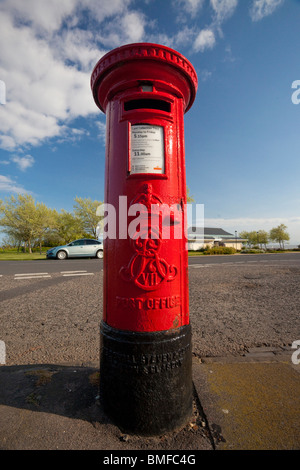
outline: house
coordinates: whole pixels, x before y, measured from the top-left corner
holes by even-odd
[[[241,250],[243,245],[247,240],[227,232],[220,228],[198,227],[188,227],[188,250],[195,251],[201,249],[201,248],[219,246],[232,247],[238,250]]]

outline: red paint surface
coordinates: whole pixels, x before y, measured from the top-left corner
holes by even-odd
[[[124,46],[108,53],[96,65],[92,75],[91,82],[95,103],[106,113],[106,157],[105,202],[113,205],[116,210],[116,239],[106,239],[104,253],[104,303],[103,320],[109,325],[118,329],[139,332],[149,332],[173,329],[189,323],[187,240],[184,223],[180,224],[181,239],[174,239],[171,226],[171,239],[162,239],[162,227],[150,225],[150,208],[152,203],[162,210],[164,204],[170,206],[176,204],[184,211],[186,202],[185,160],[184,147],[184,114],[191,106],[195,98],[197,87],[197,77],[192,65],[177,52],[163,46],[143,43]],[[131,174],[131,127],[138,124],[162,127],[164,136],[164,174],[146,173]],[[119,196],[127,196],[126,212],[134,204],[141,203],[145,208],[143,222],[140,227],[140,236],[135,240],[119,237],[119,212],[125,208],[119,206]],[[125,110],[125,102],[140,100],[159,100],[166,103],[166,110],[147,108]],[[141,91],[144,84],[153,86],[152,91]],[[128,225],[138,216],[128,217]],[[174,214],[173,222],[177,222],[178,214]]]

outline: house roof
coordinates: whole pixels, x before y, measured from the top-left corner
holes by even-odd
[[[241,240],[241,238],[234,235],[220,228],[202,227],[197,227],[193,226],[188,228],[188,237],[195,237],[207,239],[209,238],[214,239],[212,238],[225,239],[234,239]]]
[[[220,228],[197,227],[193,226],[188,228],[188,234],[193,234],[217,236],[232,236],[230,237],[234,236],[228,232],[227,232]]]

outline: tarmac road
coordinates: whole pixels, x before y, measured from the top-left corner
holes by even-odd
[[[300,337],[299,313],[300,309],[299,284],[300,276],[300,253],[283,254],[189,257],[190,318],[193,329],[194,356],[199,357],[218,357],[230,354],[242,354],[250,348],[261,346],[285,348]],[[30,261],[0,261],[0,295],[2,319],[0,340],[4,340],[5,327],[11,329],[9,312],[14,312],[14,321],[13,330],[21,333],[28,317],[40,319],[43,329],[31,322],[26,339],[26,344],[31,342],[30,337],[42,336],[45,332],[47,343],[51,326],[58,324],[58,316],[71,321],[73,314],[75,325],[81,325],[84,318],[97,330],[102,311],[102,292],[103,260],[89,259],[73,259],[64,261],[52,260]],[[49,348],[54,361],[68,362],[73,355],[70,351],[59,360],[60,340],[56,348]],[[85,360],[80,354],[76,363],[95,361],[98,356],[91,352]],[[18,357],[22,354],[24,340],[19,339],[14,351],[19,350]],[[60,338],[64,338],[64,329],[58,332]],[[11,352],[13,363],[15,358],[15,353]]]
[[[300,253],[286,255],[230,256],[189,257],[190,318],[193,330],[193,351],[195,356],[201,358],[243,354],[251,348],[262,347],[287,348],[294,341],[300,339],[300,322],[299,318],[300,304],[299,288],[300,274]],[[10,364],[31,360],[43,362],[47,357],[54,363],[67,363],[74,360],[76,364],[98,361],[98,328],[102,313],[102,260],[89,260],[0,262],[1,340],[7,342],[8,360]],[[89,334],[95,347],[91,347]],[[29,353],[25,351],[35,348],[39,348]]]
[[[222,256],[211,256],[189,257],[190,316],[193,329],[194,345],[194,354],[198,357],[212,357],[230,354],[242,354],[250,348],[259,346],[278,347],[285,347],[300,337],[299,319],[300,303],[299,291],[300,253],[282,254]],[[102,291],[103,261],[94,259],[74,259],[62,261],[52,260],[30,261],[0,261],[0,298],[2,302],[1,341],[6,327],[10,326],[10,312],[14,312],[14,331],[18,331],[17,325],[20,325],[20,334],[29,317],[40,319],[47,342],[52,323],[57,324],[58,318],[74,319],[75,325],[80,325],[84,318],[98,330],[98,325],[102,311]],[[30,343],[30,336],[43,335],[42,330],[31,322],[25,342]],[[93,361],[98,357],[90,353],[87,360],[77,358],[79,362]],[[59,361],[58,348],[51,352],[55,356],[55,361]],[[75,357],[71,353],[60,359],[68,363],[68,357]],[[16,349],[23,349],[21,340]],[[58,335],[64,337],[63,329]],[[15,356],[12,352],[12,362]]]
[[[125,435],[103,415],[97,399],[97,383],[99,363],[99,324],[102,314],[102,260],[89,260],[0,262],[0,339],[6,345],[6,364],[0,368],[0,449],[137,449],[300,449],[299,415],[300,411],[300,365],[293,365],[291,344],[300,338],[299,310],[300,254],[189,257],[190,316],[193,334],[193,378],[195,389],[195,413],[187,427],[177,432],[151,439]]]
[[[0,276],[6,275],[25,274],[39,274],[44,275],[66,271],[81,272],[100,272],[103,268],[103,259],[85,259],[49,260],[31,260],[13,261],[1,260],[0,256]],[[296,265],[300,265],[300,252],[295,253],[265,254],[236,255],[192,256],[189,257],[189,265],[200,265],[231,264],[235,263],[239,264],[258,263],[265,264]]]
[[[100,272],[103,267],[103,259],[82,259],[78,258],[63,260],[48,259],[42,260],[26,260],[16,261],[2,260],[0,259],[0,275],[31,274],[48,274],[69,271],[74,271]]]
[[[279,253],[257,254],[247,254],[225,255],[221,255],[189,256],[189,264],[213,264],[236,263],[240,264],[245,263],[267,263],[274,264],[276,263],[291,264],[291,265],[298,264],[300,265],[300,252],[291,252],[287,253]]]

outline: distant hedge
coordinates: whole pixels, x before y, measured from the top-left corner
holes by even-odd
[[[217,246],[215,247],[214,247],[206,249],[205,250],[203,253],[207,255],[211,255],[228,254],[234,254],[238,251],[236,249],[232,247],[227,247]]]
[[[265,250],[254,248],[246,248],[241,251],[242,254],[250,254],[261,253],[265,253]]]

